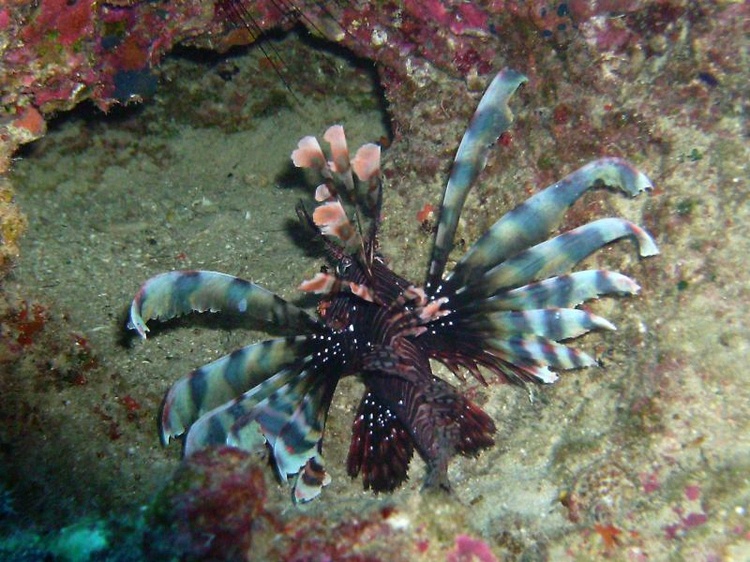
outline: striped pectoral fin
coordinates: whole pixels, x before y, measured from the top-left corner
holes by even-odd
[[[351,440],[347,461],[347,472],[353,478],[362,473],[364,489],[371,489],[376,492],[393,490],[402,484],[407,478],[408,466],[413,454],[414,447],[412,439],[408,431],[393,411],[383,404],[375,395],[368,391],[364,395],[359,406],[353,423]]]
[[[542,370],[533,369],[530,371],[539,382],[550,383],[558,377],[547,368],[550,367],[557,370],[567,370],[594,366],[598,363],[587,354],[581,351],[559,343],[547,338],[530,334],[524,335],[516,335],[504,338],[490,338],[486,340],[488,347],[508,364],[521,367],[521,373],[524,367],[535,367]]]
[[[132,303],[129,326],[145,338],[148,331],[147,322],[152,319],[165,320],[192,312],[223,311],[246,315],[257,320],[269,322],[281,328],[308,330],[319,327],[318,322],[306,312],[265,289],[249,281],[222,273],[207,271],[173,271],[153,277],[143,284]]]
[[[557,381],[559,377],[557,373],[545,365],[540,365],[529,363],[519,363],[505,365],[500,371],[507,381],[514,384],[523,385],[527,383],[544,384],[551,384]]]
[[[330,479],[325,472],[322,454],[322,441],[327,415],[338,377],[327,377],[325,372],[309,367],[287,384],[279,388],[256,408],[251,419],[260,425],[262,432],[271,448],[279,477],[285,482],[289,477],[294,477],[293,494],[295,501],[309,501],[320,493],[321,487],[329,483]],[[240,424],[234,424],[236,430]]]
[[[211,363],[197,369],[177,381],[167,393],[162,406],[161,425],[162,441],[166,444],[172,438],[180,435],[202,415],[240,396],[257,386],[276,373],[286,364],[292,363],[303,355],[310,338],[306,336],[269,340],[240,349]]]
[[[331,481],[331,477],[325,470],[322,455],[318,452],[308,460],[296,478],[293,489],[293,499],[295,503],[304,503],[312,500],[320,494],[322,487],[327,486]]]
[[[316,389],[309,392],[297,405],[293,412],[287,416],[286,421],[277,435],[270,436],[267,429],[265,434],[273,444],[272,449],[277,469],[282,480],[293,476],[292,496],[295,502],[307,502],[318,496],[322,488],[331,482],[330,476],[326,473],[322,453],[322,443],[325,423],[333,391],[322,384]]]
[[[535,280],[564,273],[595,251],[612,242],[625,237],[633,238],[638,245],[640,256],[646,257],[658,254],[658,249],[654,241],[646,231],[629,221],[617,218],[605,218],[584,225],[539,244],[521,253],[488,271],[475,285],[476,289],[468,291],[476,298],[478,292],[482,296],[488,296],[500,290],[515,288]]]
[[[504,311],[478,315],[477,320],[469,320],[468,324],[471,328],[486,333],[494,333],[501,337],[505,335],[515,335],[532,334],[556,341],[578,337],[592,330],[602,329],[615,330],[615,326],[605,319],[596,315],[580,309],[560,308],[546,308],[517,311]]]
[[[468,193],[485,164],[490,148],[500,135],[507,130],[512,122],[513,117],[508,104],[509,99],[522,83],[528,81],[525,76],[512,69],[503,69],[493,80],[483,96],[459,146],[448,183],[444,192],[440,215],[427,276],[426,290],[431,294],[440,282],[453,241],[459,218]]]
[[[256,420],[260,411],[274,393],[296,379],[299,375],[298,369],[283,369],[262,383],[254,387],[236,398],[205,413],[189,426],[185,442],[185,455],[187,456],[210,445],[228,445],[247,450],[255,450],[259,444],[258,436],[262,436],[261,443],[267,439],[261,423]],[[165,441],[170,435],[164,427],[165,419],[170,422],[171,414],[163,412],[162,419],[162,431]]]
[[[570,206],[589,189],[603,185],[618,188],[632,196],[653,187],[650,180],[625,160],[618,158],[603,158],[590,163],[533,196],[498,220],[467,252],[458,263],[449,279],[451,286],[459,286],[478,274],[495,266],[511,256],[543,240],[553,228],[557,226]]]
[[[296,475],[315,454],[323,434],[328,404],[324,404],[322,396],[324,388],[321,384],[316,389],[308,389],[306,384],[301,388],[291,384],[277,391],[259,416],[259,420],[263,426],[272,446],[277,468],[281,477],[286,478],[291,475]],[[276,418],[271,424],[266,424],[266,414],[274,411],[272,415]]]
[[[283,370],[239,397],[204,414],[189,428],[185,444],[185,456],[211,445],[226,445],[249,451],[257,451],[266,443],[270,446],[279,475],[284,482],[290,476],[295,476],[294,493],[295,501],[308,501],[318,495],[321,487],[331,481],[325,473],[321,451],[322,434],[327,410],[333,391],[311,375],[311,371],[296,368]]]
[[[554,307],[559,308],[570,308],[604,295],[633,295],[640,291],[639,285],[632,279],[619,273],[605,270],[585,270],[557,276],[529,284],[508,291],[502,290],[484,301],[480,301],[473,307],[487,312],[495,310],[524,310]]]

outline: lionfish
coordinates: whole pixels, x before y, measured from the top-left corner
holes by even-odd
[[[642,228],[622,218],[603,218],[547,239],[568,208],[591,187],[611,186],[632,196],[652,187],[648,178],[623,159],[609,157],[595,160],[538,193],[499,219],[464,255],[449,274],[444,275],[464,201],[485,164],[490,148],[513,121],[508,100],[527,77],[509,68],[498,73],[483,96],[458,149],[442,201],[425,283],[419,286],[393,272],[377,249],[382,195],[379,145],[365,143],[351,159],[342,125],[334,125],[323,134],[332,152],[328,160],[315,136],[302,137],[292,155],[294,166],[313,169],[324,179],[314,192],[318,205],[311,214],[300,205],[297,214],[322,240],[332,267],[300,285],[300,290],[321,295],[315,316],[244,278],[211,271],[174,271],[155,276],[143,284],[132,302],[129,326],[145,338],[149,319],[165,320],[194,311],[232,312],[294,334],[249,345],[179,378],[165,395],[160,420],[162,442],[184,435],[185,456],[211,445],[226,445],[252,451],[269,447],[280,481],[291,483],[293,501],[310,501],[331,481],[324,468],[322,446],[329,409],[340,378],[357,374],[365,387],[353,421],[346,471],[353,478],[361,473],[365,490],[392,491],[407,479],[408,466],[415,450],[426,462],[425,488],[451,489],[447,474],[449,461],[458,454],[473,456],[494,444],[495,423],[480,407],[432,371],[431,359],[443,364],[462,381],[464,369],[485,385],[485,371],[508,383],[553,383],[559,371],[596,365],[594,358],[561,342],[598,329],[615,330],[610,322],[576,306],[603,295],[633,295],[641,290],[635,281],[619,273],[595,269],[568,273],[580,261],[609,242],[632,237],[642,257],[658,254],[655,242]],[[346,214],[344,203],[359,210],[354,223]],[[360,217],[367,212],[369,225]]]

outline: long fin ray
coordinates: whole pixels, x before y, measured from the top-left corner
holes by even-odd
[[[577,337],[592,330],[601,329],[615,330],[615,326],[605,319],[583,310],[566,308],[546,308],[520,311],[505,311],[482,314],[476,319],[467,321],[471,328],[505,337],[515,335],[533,334],[556,341]]]
[[[638,244],[639,254],[643,257],[658,254],[658,249],[649,234],[633,223],[619,218],[607,218],[595,221],[564,233],[524,251],[512,258],[491,269],[477,281],[473,282],[466,290],[466,296],[472,298],[485,297],[503,289],[512,289],[536,280],[564,273],[586,257],[607,244],[625,237],[634,238]]]
[[[251,451],[257,450],[267,442],[272,452],[279,477],[285,482],[290,476],[295,477],[293,495],[296,501],[308,501],[318,495],[321,487],[330,481],[324,470],[321,452],[323,434],[328,410],[338,378],[329,376],[312,356],[308,356],[294,367],[284,369],[233,400],[209,411],[196,420],[188,430],[185,446],[186,456],[209,445],[223,444]]]
[[[274,444],[273,451],[277,466],[288,475],[296,475],[293,485],[293,497],[296,502],[307,502],[319,495],[321,488],[330,482],[330,478],[325,471],[322,453],[322,442],[326,420],[335,386],[324,380],[317,380],[315,386],[298,403],[279,433]]]
[[[294,476],[292,495],[295,502],[308,502],[320,493],[322,487],[330,483],[330,477],[326,474],[322,454],[322,442],[327,415],[338,378],[325,378],[324,372],[316,370],[315,366],[309,366],[296,379],[278,389],[244,418],[238,419],[233,426],[228,441],[232,443],[234,435],[240,435],[249,426],[257,424],[271,448],[279,477],[284,481]]]
[[[269,399],[278,390],[300,378],[301,374],[299,368],[286,368],[231,401],[221,405],[204,414],[199,418],[188,428],[185,443],[185,455],[188,456],[199,450],[211,445],[229,445],[249,451],[255,450],[258,446],[256,435],[260,435],[259,430],[255,432],[243,432],[241,428],[247,428],[256,417],[259,410]]]
[[[296,388],[292,385],[276,393],[275,398],[283,393],[286,404],[284,409],[276,408],[285,414],[284,423],[274,436],[273,451],[279,471],[285,476],[297,474],[312,456],[322,436],[326,418],[325,413],[320,410],[324,406],[326,386],[322,384],[315,384],[311,382],[312,389],[305,385],[301,388]]]
[[[165,273],[151,278],[142,285],[131,305],[129,327],[136,330],[144,340],[149,329],[146,324],[151,319],[166,320],[192,312],[223,311],[246,315],[254,319],[272,323],[276,327],[294,330],[313,330],[320,327],[320,323],[308,313],[256,284],[231,275],[209,271],[182,270]]]
[[[469,126],[462,139],[453,164],[449,180],[444,192],[438,226],[435,236],[425,286],[427,293],[432,294],[440,283],[452,245],[461,212],[468,193],[485,164],[489,149],[499,136],[508,129],[512,121],[513,116],[508,105],[508,100],[521,84],[527,81],[526,77],[517,71],[506,68],[496,75],[481,99]]]
[[[523,310],[552,307],[557,308],[570,308],[599,297],[607,295],[633,295],[640,291],[639,285],[630,278],[622,274],[606,270],[584,270],[553,277],[519,287],[509,291],[501,290],[487,299],[473,302],[467,306],[466,310],[480,309],[487,312],[498,310]]]
[[[221,358],[195,370],[180,379],[171,387],[163,401],[161,419],[161,441],[166,445],[170,439],[180,435],[200,417],[215,408],[232,400],[260,384],[276,373],[286,364],[290,364],[303,355],[308,339],[306,335],[292,338],[283,338],[265,341],[239,349]]]
[[[548,366],[558,369],[566,370],[592,366],[596,365],[596,361],[584,352],[553,341],[547,338],[533,335],[525,335],[521,336],[513,336],[506,338],[490,338],[486,340],[488,345],[504,354],[503,359],[514,365],[520,365],[529,364],[544,367]]]
[[[618,188],[631,196],[653,187],[650,180],[625,160],[618,158],[602,158],[586,165],[533,196],[499,219],[462,257],[446,281],[451,287],[458,287],[474,277],[518,253],[545,239],[549,233],[560,221],[570,206],[588,190],[601,185]]]

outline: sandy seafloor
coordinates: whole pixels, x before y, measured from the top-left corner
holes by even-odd
[[[160,88],[153,101],[106,116],[84,109],[58,117],[47,136],[21,153],[12,171],[18,199],[30,222],[20,261],[5,282],[6,293],[43,304],[48,314],[45,339],[69,341],[74,333],[87,339],[97,364],[80,381],[64,381],[66,354],[53,358],[36,348],[4,374],[3,413],[23,410],[3,439],[4,485],[15,505],[3,519],[5,533],[28,529],[43,535],[46,530],[120,516],[135,518],[179,464],[180,446],[160,446],[155,421],[164,392],[180,375],[264,336],[246,326],[202,317],[171,323],[144,342],[124,332],[125,312],[140,283],[152,275],[181,267],[217,270],[251,279],[289,299],[298,299],[297,285],[317,272],[323,262],[296,227],[295,206],[300,199],[310,202],[314,183],[294,172],[288,157],[302,135],[321,135],[329,124],[344,123],[352,148],[390,134],[373,74],[329,53],[314,52],[327,61],[331,89],[274,107],[279,99],[290,100],[257,51],[252,49],[229,60],[174,57],[160,69]],[[461,383],[498,423],[497,445],[476,459],[456,458],[451,467],[454,497],[420,495],[423,465],[415,458],[408,483],[392,495],[373,496],[344,474],[349,428],[361,388],[356,380],[342,382],[331,411],[324,452],[333,481],[319,500],[300,508],[291,505],[288,489],[269,478],[269,507],[293,516],[295,510],[336,520],[378,505],[395,504],[408,533],[421,528],[440,557],[459,532],[482,538],[501,559],[750,560],[750,414],[747,367],[748,351],[748,149],[740,114],[718,125],[714,136],[682,128],[661,161],[638,160],[659,189],[631,200],[605,190],[589,197],[588,203],[652,228],[663,254],[639,262],[630,243],[615,244],[587,263],[632,275],[643,287],[642,296],[594,302],[590,309],[616,323],[618,332],[588,335],[575,345],[598,357],[605,367],[564,374],[556,385],[527,391],[506,386]],[[414,217],[426,202],[438,203],[442,177],[399,179],[407,183],[386,187],[382,246],[394,269],[418,281],[426,265],[430,240]],[[469,233],[489,224],[525,193],[470,199],[462,227]],[[230,105],[221,89],[244,79],[249,85],[261,67],[265,81],[240,104]],[[524,169],[500,171],[491,167],[482,181],[515,190],[530,178]],[[511,104],[516,112],[533,111],[518,99]],[[697,148],[702,159],[684,158]],[[462,129],[445,143],[456,145]],[[394,147],[408,158],[409,146]]]

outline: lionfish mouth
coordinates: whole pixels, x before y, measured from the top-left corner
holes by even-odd
[[[490,378],[513,383],[553,383],[561,371],[596,365],[595,359],[567,343],[590,330],[615,329],[609,321],[576,306],[601,296],[637,294],[638,284],[620,273],[594,269],[570,272],[580,261],[598,249],[621,238],[633,238],[642,257],[659,253],[651,236],[638,226],[621,218],[603,218],[547,239],[569,208],[589,189],[610,185],[632,196],[652,187],[647,177],[621,158],[603,158],[590,163],[543,190],[500,218],[445,275],[445,271],[464,201],[483,168],[490,148],[513,121],[508,101],[526,78],[514,70],[504,69],[490,83],[461,141],[443,197],[424,284],[414,284],[392,271],[378,252],[378,229],[381,203],[380,146],[366,143],[351,157],[342,125],[331,126],[323,136],[331,148],[328,157],[314,136],[303,137],[292,154],[293,165],[310,169],[322,179],[315,191],[316,209],[298,212],[316,236],[324,241],[332,269],[300,284],[300,290],[321,295],[315,316],[249,281],[213,271],[171,271],[145,281],[132,302],[129,326],[146,338],[148,320],[164,320],[195,311],[229,312],[271,324],[294,335],[249,345],[179,378],[165,396],[160,422],[162,442],[184,435],[186,456],[211,445],[226,445],[247,450],[270,449],[280,479],[291,482],[294,501],[311,501],[329,481],[322,454],[325,423],[339,379],[357,374],[366,386],[353,422],[347,469],[352,478],[362,474],[365,489],[392,491],[407,479],[408,466],[415,450],[427,463],[425,486],[449,490],[447,464],[456,454],[473,455],[494,444],[495,423],[482,409],[432,371],[430,360],[441,362],[462,379],[466,370],[483,384]],[[355,222],[347,216],[346,206],[358,213]],[[374,217],[365,230],[362,216]]]

